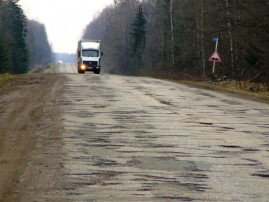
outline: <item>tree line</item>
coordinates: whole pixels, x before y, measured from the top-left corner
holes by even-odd
[[[136,0],[114,0],[114,5],[106,8],[85,28],[83,38],[98,39],[102,40],[102,45],[104,53],[103,65],[110,73],[131,74],[137,74],[135,75],[147,74],[158,76],[162,75],[167,77],[171,76],[200,77],[212,75],[212,62],[209,62],[209,58],[215,50],[215,43],[211,38],[218,38],[218,49],[222,62],[216,65],[216,74],[220,76],[228,76],[228,78],[238,80],[248,80],[260,82],[269,82],[268,56],[269,46],[269,20],[268,16],[269,2],[265,0],[254,1],[238,0],[147,0],[140,1]]]
[[[33,20],[28,20],[25,15],[19,4],[18,5],[19,0],[0,0],[0,73],[4,73],[21,74],[26,73],[37,64],[51,62],[53,59],[53,55],[51,47],[48,42],[47,37],[46,31],[44,25],[37,22]]]
[[[30,69],[32,69],[37,65],[47,65],[47,64],[55,61],[55,56],[53,52],[52,47],[49,43],[46,31],[44,24],[37,22],[39,21],[31,20],[27,20],[27,29],[28,31],[26,39],[30,55],[29,62]]]

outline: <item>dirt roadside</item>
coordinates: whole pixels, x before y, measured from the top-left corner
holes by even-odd
[[[190,81],[177,81],[177,82],[188,86],[191,87],[209,90],[216,92],[223,93],[229,95],[229,96],[243,99],[248,100],[264,103],[269,104],[269,100],[268,91],[266,92],[252,92],[245,90],[238,89],[232,88],[227,88],[220,86],[222,85],[217,86],[217,82],[216,84],[202,82]]]
[[[61,175],[61,117],[60,112],[57,106],[60,101],[62,84],[65,78],[63,75],[49,74],[34,74],[36,75],[24,76],[13,80],[0,89],[0,182],[0,201],[33,201],[41,197],[39,192],[42,188],[42,194],[45,194],[43,190],[48,190],[56,186],[57,177]]]

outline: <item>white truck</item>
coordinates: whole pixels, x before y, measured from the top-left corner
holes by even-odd
[[[96,74],[100,74],[101,68],[101,55],[103,55],[103,53],[101,51],[101,41],[99,40],[93,40],[83,39],[78,42],[77,56],[78,68],[78,73],[85,73],[85,71],[92,71]]]

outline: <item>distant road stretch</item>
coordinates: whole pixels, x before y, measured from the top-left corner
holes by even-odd
[[[76,68],[75,64],[69,63],[58,63],[56,66],[55,71],[54,69],[55,73],[77,73],[77,66]]]

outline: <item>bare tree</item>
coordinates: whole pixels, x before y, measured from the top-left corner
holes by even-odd
[[[173,14],[173,0],[170,0],[170,21],[171,37],[171,60],[172,66],[171,71],[173,72],[174,67],[175,63],[175,59],[174,46],[174,29]]]

